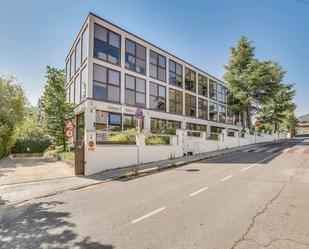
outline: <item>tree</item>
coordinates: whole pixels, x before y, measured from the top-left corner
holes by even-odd
[[[278,128],[275,123],[283,123],[290,119],[290,122],[295,122],[290,118],[292,118],[294,111],[297,108],[293,102],[293,98],[295,95],[295,91],[292,84],[285,84],[281,83],[276,91],[272,97],[269,101],[261,106],[260,110],[257,114],[258,118],[264,123],[268,123],[272,125],[276,129]],[[294,124],[289,124],[292,125]]]
[[[229,99],[233,100],[230,109],[240,114],[243,127],[251,128],[251,116],[258,110],[259,106],[270,101],[273,96],[278,90],[285,73],[284,71],[278,63],[270,61],[259,62],[254,56],[255,47],[252,46],[252,42],[249,42],[246,37],[241,37],[236,48],[231,48],[231,55],[228,63],[225,67],[226,73],[225,71],[224,78],[227,83],[228,92],[233,96]]]
[[[14,78],[10,77],[1,76],[0,79],[0,141],[0,158],[8,154],[10,150],[16,141],[16,137],[15,130],[17,126],[22,120],[24,116],[24,111],[25,107],[26,99],[23,88],[20,85]]]
[[[64,86],[65,77],[64,70],[54,68],[47,66],[46,75],[46,83],[44,91],[42,98],[42,107],[43,115],[46,126],[47,133],[51,136],[53,143],[58,146],[62,146],[63,150],[65,150],[67,146],[67,141],[65,137],[65,127],[68,121],[72,119],[73,115],[73,105],[66,102],[66,92]]]

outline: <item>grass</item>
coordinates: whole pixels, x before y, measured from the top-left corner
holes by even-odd
[[[218,134],[210,134],[207,138],[207,140],[218,140],[219,138]]]

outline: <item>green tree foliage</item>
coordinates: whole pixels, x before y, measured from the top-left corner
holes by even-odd
[[[287,108],[292,103],[289,95],[293,95],[292,85],[286,85],[282,83],[285,73],[281,66],[277,63],[272,61],[263,61],[261,62],[256,59],[254,54],[255,48],[252,44],[253,43],[248,41],[246,37],[241,37],[236,47],[237,48],[231,48],[231,55],[228,63],[225,67],[224,79],[226,80],[229,94],[228,100],[229,108],[229,114],[241,116],[241,120],[243,127],[251,128],[251,118],[261,107],[265,109],[265,111],[272,109],[273,115],[272,113],[271,123],[275,119],[281,120],[280,116],[283,108]],[[286,102],[282,103],[283,98]],[[268,120],[268,116],[264,118]],[[279,100],[281,97],[281,104]]]
[[[46,128],[47,132],[51,137],[54,144],[58,146],[62,146],[63,150],[65,150],[67,145],[67,141],[65,137],[65,127],[68,121],[72,119],[73,115],[73,105],[66,102],[66,92],[64,86],[65,77],[64,70],[61,70],[47,66],[46,77],[47,82],[45,87],[43,96],[41,102],[43,114],[44,122],[46,124]]]
[[[26,100],[25,96],[24,91],[14,78],[10,77],[1,76],[0,79],[0,141],[0,158],[8,154],[13,145],[15,144],[16,138],[15,130],[19,123],[23,120]]]

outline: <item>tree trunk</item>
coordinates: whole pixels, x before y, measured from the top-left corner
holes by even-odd
[[[247,129],[248,127],[250,131],[252,125],[251,122],[251,107],[249,104],[246,109],[247,113]]]

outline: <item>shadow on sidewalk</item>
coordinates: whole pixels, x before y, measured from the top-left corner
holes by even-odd
[[[55,211],[56,206],[64,204],[63,202],[54,201],[52,202],[42,202],[20,206],[8,207],[0,209],[0,248],[44,248],[84,248],[107,249],[112,249],[113,245],[103,245],[97,242],[91,241],[91,238],[88,236],[81,240],[77,240],[78,234],[73,231],[75,224],[68,221],[71,216],[69,212],[61,212]]]

